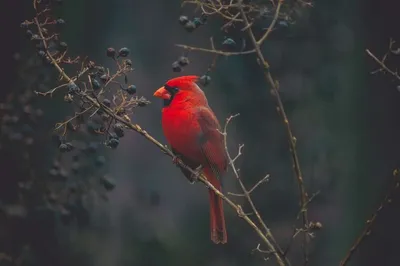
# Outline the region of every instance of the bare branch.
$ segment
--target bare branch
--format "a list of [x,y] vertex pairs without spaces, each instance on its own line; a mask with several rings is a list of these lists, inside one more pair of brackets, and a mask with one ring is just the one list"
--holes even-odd
[[[278,4],[276,8],[275,13],[273,20],[270,25],[267,29],[267,30],[264,34],[257,42],[258,45],[262,45],[263,43],[268,37],[275,25],[279,16],[280,10],[282,5],[284,1],[285,0],[278,0]],[[247,22],[248,26],[246,24],[246,30],[247,30],[251,27],[249,23],[248,24]],[[243,17],[243,12],[242,15]]]
[[[237,169],[235,166],[235,162],[238,157],[242,154],[241,151],[244,145],[240,145],[237,156],[234,158],[232,158],[229,152],[227,142],[227,128],[232,119],[240,115],[236,114],[230,116],[226,121],[223,130],[222,134],[224,138],[224,143],[225,149],[228,159],[229,165],[230,165],[239,184],[243,192],[243,195],[247,200],[250,205],[252,210],[256,216],[259,222],[262,226],[265,232],[265,236],[273,242],[268,241],[266,243],[271,253],[273,253],[279,265],[285,265],[285,263],[282,259],[282,256],[286,261],[287,265],[291,265],[289,261],[284,255],[279,246],[273,237],[272,233],[263,220],[256,207],[250,195],[253,190],[260,184],[264,182],[263,179],[258,182],[251,190],[247,190],[241,179]],[[237,194],[234,196],[238,196]]]
[[208,49],[197,47],[189,46],[181,44],[176,44],[176,46],[190,51],[196,51],[210,53],[225,56],[233,56],[249,54],[255,53],[255,52],[254,48],[253,50],[238,52],[227,52],[219,50],[212,49]]
[[382,71],[383,70],[395,77],[396,79],[400,80],[400,77],[397,71],[394,71],[390,69],[386,66],[385,62],[387,55],[386,53],[382,60],[378,59],[369,49],[366,49],[366,53],[377,63],[382,68],[378,69],[378,71]]
[[254,185],[248,192],[251,193],[259,186],[264,183],[269,181],[269,177],[270,175],[268,174],[265,176]]
[[345,256],[340,263],[340,266],[345,266],[350,260],[363,241],[371,232],[371,230],[375,223],[379,212],[388,204],[391,202],[391,198],[393,195],[398,189],[400,185],[399,176],[399,169],[395,169],[393,172],[393,182],[391,186],[389,188],[384,198],[379,205],[370,218],[366,221],[365,226],[361,233],[357,238]]

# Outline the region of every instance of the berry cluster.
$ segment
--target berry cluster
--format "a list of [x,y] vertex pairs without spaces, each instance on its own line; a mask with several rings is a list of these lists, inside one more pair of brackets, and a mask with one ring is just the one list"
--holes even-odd
[[184,28],[187,32],[192,32],[196,29],[205,24],[206,24],[207,20],[207,16],[206,14],[202,14],[200,17],[196,17],[191,20],[186,16],[183,15],[179,17],[179,22]]

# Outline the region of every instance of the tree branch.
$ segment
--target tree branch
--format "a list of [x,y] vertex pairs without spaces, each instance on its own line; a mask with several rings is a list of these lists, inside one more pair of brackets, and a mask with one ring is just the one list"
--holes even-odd
[[197,47],[190,46],[181,44],[175,44],[175,46],[191,51],[196,51],[210,53],[225,56],[232,56],[250,54],[255,53],[255,51],[254,49],[252,50],[240,52],[227,52],[219,50],[213,49],[208,49]]
[[340,266],[345,266],[350,260],[365,238],[369,235],[370,235],[372,227],[374,226],[379,212],[389,203],[391,202],[391,198],[400,185],[399,178],[399,171],[400,170],[396,169],[393,172],[393,183],[389,188],[384,198],[379,205],[372,215],[371,218],[366,221],[364,228],[361,233],[356,239],[351,247],[346,254],[344,258],[340,261]]
[[[257,58],[263,69],[264,77],[269,84],[272,88],[277,101],[278,108],[281,115],[285,124],[289,140],[290,151],[292,156],[293,166],[296,177],[298,183],[300,194],[300,202],[302,215],[303,225],[306,230],[308,227],[308,218],[306,204],[308,196],[305,188],[299,160],[297,155],[295,139],[287,116],[279,93],[278,83],[274,81],[269,71],[270,67],[263,54],[260,47],[260,41],[257,41],[251,28],[252,27],[247,27],[250,23],[247,18],[247,16],[242,6],[240,6],[240,12],[245,24],[246,30],[256,51]],[[307,233],[304,233],[304,239],[303,243],[304,253],[304,262],[306,266],[308,263],[308,247],[309,238]],[[283,0],[279,0],[278,7],[283,3]],[[267,31],[268,32],[272,27],[274,23],[272,23]],[[278,14],[280,8],[277,8],[276,11]],[[259,39],[265,41],[266,37],[263,39]],[[263,35],[268,37],[268,34]],[[275,14],[275,19],[277,16]]]

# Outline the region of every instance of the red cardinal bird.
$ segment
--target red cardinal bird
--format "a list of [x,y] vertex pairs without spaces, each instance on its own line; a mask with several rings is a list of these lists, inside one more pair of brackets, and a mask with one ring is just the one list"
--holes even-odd
[[[161,87],[153,95],[164,100],[164,105],[162,112],[162,125],[165,136],[171,147],[173,152],[177,156],[187,165],[194,169],[202,169],[209,182],[217,189],[221,191],[221,177],[226,172],[227,166],[227,159],[224,147],[223,136],[219,131],[220,125],[214,113],[208,105],[207,99],[204,93],[195,82],[198,80],[198,76],[183,76],[169,80],[163,87]],[[222,199],[215,194],[213,190],[209,189],[211,239],[215,244],[227,242],[227,237]],[[182,171],[189,180],[193,182],[193,177],[189,171],[181,168]]]

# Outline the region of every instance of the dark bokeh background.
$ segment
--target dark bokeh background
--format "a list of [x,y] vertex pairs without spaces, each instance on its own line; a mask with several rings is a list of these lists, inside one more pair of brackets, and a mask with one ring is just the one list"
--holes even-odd
[[[362,227],[369,214],[373,212],[390,183],[392,170],[399,166],[398,153],[400,129],[397,125],[400,97],[392,77],[368,74],[375,66],[365,53],[366,47],[380,55],[386,52],[390,36],[400,41],[398,7],[395,1],[374,1],[318,0],[313,9],[303,13],[296,24],[273,34],[264,48],[274,74],[280,81],[283,98],[295,133],[307,188],[310,193],[321,191],[310,206],[310,219],[323,223],[323,230],[317,232],[312,245],[311,265],[337,265]],[[35,257],[29,265],[232,265],[269,265],[258,254],[251,255],[249,251],[257,245],[256,235],[226,207],[229,243],[218,247],[209,241],[207,200],[204,188],[200,185],[190,186],[168,159],[141,137],[132,133],[123,138],[121,147],[106,154],[108,171],[116,180],[117,186],[109,195],[109,201],[96,204],[90,211],[90,222],[84,227],[74,225],[50,227],[42,224],[48,230],[40,231],[31,223],[17,228],[28,228],[19,233],[10,230],[15,220],[4,222],[0,236],[2,249],[17,256],[21,252],[24,235],[29,235],[27,242],[33,245]],[[67,0],[60,12],[67,23],[63,36],[70,46],[71,55],[87,55],[98,63],[110,64],[103,54],[106,47],[130,47],[135,70],[130,76],[137,86],[139,93],[152,101],[151,105],[136,112],[132,119],[139,123],[158,139],[163,140],[160,123],[160,103],[151,97],[154,90],[176,74],[171,71],[171,63],[183,52],[173,45],[179,43],[200,46],[208,46],[208,37],[214,34],[217,42],[223,38],[212,24],[192,34],[187,33],[175,22],[182,12],[191,16],[194,10],[180,8],[179,1],[145,1],[119,0],[113,1]],[[253,193],[255,202],[280,243],[285,246],[290,238],[293,221],[297,213],[297,188],[292,173],[284,128],[275,108],[274,100],[264,83],[254,56],[220,58],[212,75],[213,83],[204,89],[221,122],[231,113],[241,113],[230,129],[232,151],[238,143],[245,143],[245,153],[240,163],[241,172],[246,184],[251,185],[266,173],[271,173],[271,181]],[[1,101],[12,91],[24,85],[18,73],[35,54],[19,25],[21,21],[32,16],[31,0],[4,2],[0,12],[2,64]],[[399,197],[395,196],[392,203],[380,214],[375,228],[356,254],[350,265],[399,265]],[[9,195],[16,184],[14,178],[19,161],[3,161],[7,156],[2,149],[1,205],[12,204]],[[62,118],[68,110],[58,100],[40,100],[45,111],[43,127],[51,131],[52,123]],[[191,63],[184,74],[203,74],[212,60],[212,55],[189,53]],[[56,152],[51,147],[33,154],[37,168],[47,167]],[[226,177],[226,191],[237,191],[231,172]],[[294,246],[292,250],[293,266],[301,254],[299,246]],[[54,77],[52,70],[45,70],[45,76]]]

